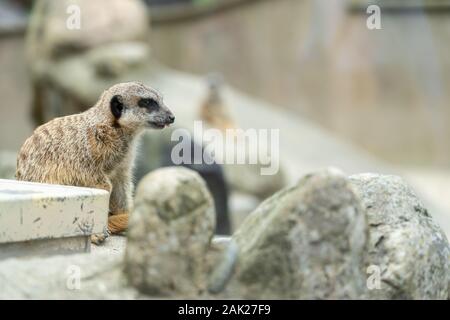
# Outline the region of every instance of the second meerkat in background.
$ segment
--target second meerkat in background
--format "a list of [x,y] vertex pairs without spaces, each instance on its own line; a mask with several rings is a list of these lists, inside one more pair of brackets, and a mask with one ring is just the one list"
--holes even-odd
[[[26,140],[19,153],[17,161],[16,179],[21,180],[35,182],[97,188],[106,190],[110,193],[108,231],[113,234],[123,232],[127,227],[129,214],[132,208],[132,170],[135,154],[135,143],[140,133],[149,128],[161,129],[174,122],[175,118],[170,110],[165,106],[162,96],[155,90],[137,82],[129,82],[114,85],[103,93],[95,106],[82,113],[54,119],[36,129],[31,137]],[[98,243],[104,240],[107,235],[92,235],[92,242]]]
[[219,129],[223,131],[227,129],[232,129],[236,128],[236,126],[227,106],[224,102],[222,96],[223,85],[224,81],[222,75],[213,73],[207,76],[206,80],[208,87],[208,91],[207,96],[200,108],[200,119],[206,123],[210,127]]

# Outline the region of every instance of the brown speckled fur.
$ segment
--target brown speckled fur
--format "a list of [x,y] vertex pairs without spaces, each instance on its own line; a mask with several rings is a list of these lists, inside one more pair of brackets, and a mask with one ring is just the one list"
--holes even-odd
[[[31,137],[26,140],[19,153],[17,160],[16,178],[20,180],[44,183],[100,188],[110,192],[110,215],[108,225],[110,233],[118,233],[126,229],[132,204],[132,167],[134,159],[136,139],[145,128],[156,128],[160,129],[174,121],[174,117],[168,108],[163,103],[161,95],[156,91],[137,82],[130,82],[115,85],[104,92],[95,106],[82,113],[54,119],[36,129]],[[114,97],[118,98],[123,108],[119,116],[113,116],[111,102]],[[156,107],[150,108],[139,106],[138,102],[143,98],[152,100],[156,102]]]
[[227,129],[235,129],[236,126],[231,116],[227,107],[224,103],[221,94],[221,85],[216,83],[214,78],[209,84],[209,88],[208,95],[205,100],[202,104],[200,108],[200,119],[204,122],[211,127],[219,129],[223,131]]

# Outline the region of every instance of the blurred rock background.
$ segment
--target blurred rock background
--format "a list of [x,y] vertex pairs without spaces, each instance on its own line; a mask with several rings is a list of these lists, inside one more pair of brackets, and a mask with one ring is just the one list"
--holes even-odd
[[[220,71],[231,85],[268,101],[281,108],[289,108],[346,138],[385,159],[399,164],[418,165],[439,165],[448,168],[450,161],[450,147],[446,140],[450,135],[448,99],[449,73],[448,42],[450,23],[447,16],[450,1],[440,1],[439,10],[427,10],[435,1],[416,1],[418,10],[408,10],[408,1],[397,1],[398,9],[382,13],[382,30],[371,31],[365,27],[367,15],[351,3],[363,4],[364,0],[350,2],[341,0],[331,1],[319,0],[242,1],[210,0],[196,7],[186,1],[163,1],[147,0],[156,7],[149,12],[153,19],[151,36],[152,54],[165,64],[177,69],[199,74]],[[31,129],[25,119],[29,98],[29,83],[24,69],[23,48],[25,14],[18,10],[10,10],[17,18],[11,18],[5,8],[7,2],[16,6],[33,1],[8,1],[2,0],[0,52],[2,111],[14,106],[16,121],[2,122],[0,145],[4,148],[16,148]],[[6,138],[5,133],[16,123],[20,123],[22,128],[15,136]],[[177,10],[176,6],[188,6],[190,10]]]

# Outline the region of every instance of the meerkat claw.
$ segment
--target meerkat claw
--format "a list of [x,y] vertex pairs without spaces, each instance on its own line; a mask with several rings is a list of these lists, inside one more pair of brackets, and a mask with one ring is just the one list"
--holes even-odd
[[104,234],[95,234],[91,235],[91,243],[96,244],[94,245],[99,245],[103,243],[106,239],[107,238]]
[[92,234],[91,237],[91,243],[95,244],[96,245],[101,245],[110,235],[110,234],[109,230],[105,227],[103,233],[97,234]]

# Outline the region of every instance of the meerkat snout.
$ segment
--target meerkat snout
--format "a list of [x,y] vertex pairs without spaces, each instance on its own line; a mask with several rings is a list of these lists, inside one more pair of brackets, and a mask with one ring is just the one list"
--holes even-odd
[[148,118],[147,122],[150,127],[159,129],[171,124],[174,123],[175,118],[171,111],[167,107],[161,100],[163,99],[159,100],[152,98],[141,98],[138,102],[138,106],[144,110],[147,114]]

